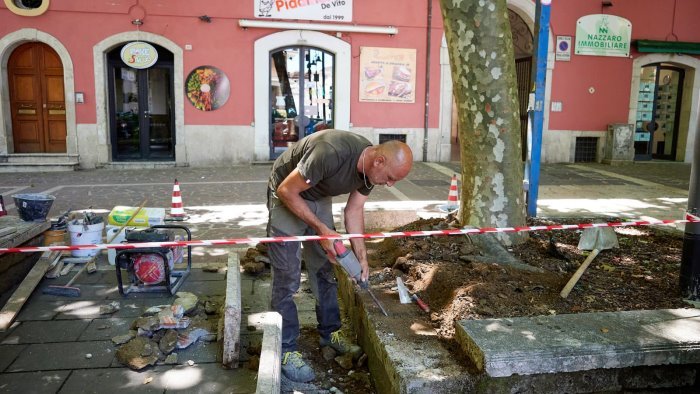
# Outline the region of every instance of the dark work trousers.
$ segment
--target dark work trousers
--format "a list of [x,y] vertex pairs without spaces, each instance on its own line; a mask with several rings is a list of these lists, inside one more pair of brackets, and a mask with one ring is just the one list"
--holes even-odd
[[[300,287],[302,245],[298,242],[268,242],[268,254],[271,262],[273,279],[272,296],[272,309],[280,313],[283,319],[282,336],[282,352],[296,351],[299,334],[299,323],[297,309],[293,297]],[[324,338],[328,339],[331,333],[341,328],[341,324],[337,296],[337,284],[333,271],[333,266],[329,261],[325,252],[317,241],[303,242],[303,257],[309,276],[310,286],[316,298],[316,314],[319,334]],[[268,236],[314,235],[315,231],[285,207],[272,191],[268,191],[268,203],[269,219],[267,228]],[[332,199],[328,197],[317,201],[304,200],[313,213],[328,227],[334,229],[332,210]]]

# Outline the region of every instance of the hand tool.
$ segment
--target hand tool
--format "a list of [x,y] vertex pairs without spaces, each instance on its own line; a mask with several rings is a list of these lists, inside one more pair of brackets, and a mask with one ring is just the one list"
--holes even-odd
[[424,312],[428,313],[430,312],[430,308],[429,307],[421,298],[416,295],[418,294],[413,294],[412,296],[411,294],[411,299],[415,301],[418,305]]
[[367,290],[367,291],[375,303],[386,317],[388,314],[379,301],[370,289],[368,281],[363,281],[361,277],[362,271],[361,265],[352,250],[346,248],[340,240],[336,240],[333,244],[337,255],[336,259],[347,273],[350,277],[354,279],[361,289]]
[[86,269],[87,265],[86,263],[71,279],[65,286],[51,285],[43,289],[44,294],[73,297],[78,297],[82,294],[80,288],[71,286],[78,277]]
[[578,248],[582,250],[592,250],[588,256],[577,270],[572,276],[560,293],[561,298],[567,298],[569,294],[594,258],[603,250],[615,248],[619,248],[619,244],[614,230],[610,227],[592,227],[584,229],[579,242]]

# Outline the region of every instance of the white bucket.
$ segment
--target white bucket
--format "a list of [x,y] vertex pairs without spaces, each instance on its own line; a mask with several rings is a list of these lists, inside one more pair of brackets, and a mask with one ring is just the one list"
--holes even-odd
[[[136,227],[127,227],[121,230],[118,235],[115,236],[121,227],[122,226],[117,226],[107,225],[105,233],[106,240],[111,240],[110,244],[117,244],[122,243],[125,239],[125,233],[127,230],[131,231]],[[107,252],[108,257],[108,261],[110,265],[115,265],[115,261],[117,250],[115,249],[108,249]],[[114,239],[111,238],[114,237]]]
[[[78,224],[68,224],[67,228],[70,234],[71,245],[101,244],[102,239],[102,232],[105,226],[104,222],[90,225],[84,227],[81,220]],[[90,250],[76,250],[72,251],[72,256],[77,257],[82,257],[95,256],[99,251],[99,249],[92,249]]]

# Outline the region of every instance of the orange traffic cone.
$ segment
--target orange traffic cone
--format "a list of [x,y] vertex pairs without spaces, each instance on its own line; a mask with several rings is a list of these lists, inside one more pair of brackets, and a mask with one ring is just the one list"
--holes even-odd
[[185,219],[185,213],[183,207],[182,199],[180,191],[179,183],[176,178],[173,189],[170,216],[170,220],[180,221]]
[[458,189],[458,185],[457,176],[455,173],[452,178],[450,187],[448,195],[447,204],[439,206],[439,209],[446,212],[451,212],[459,208]]

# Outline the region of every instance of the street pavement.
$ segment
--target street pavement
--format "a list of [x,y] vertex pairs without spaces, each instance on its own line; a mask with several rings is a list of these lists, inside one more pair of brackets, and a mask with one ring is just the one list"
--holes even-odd
[[[178,366],[159,366],[136,372],[120,365],[114,358],[115,347],[109,342],[113,336],[125,334],[131,321],[147,307],[171,302],[167,294],[137,294],[122,298],[117,292],[115,271],[103,254],[98,260],[99,272],[91,275],[83,274],[76,282],[84,294],[78,299],[69,299],[41,294],[40,289],[51,284],[65,284],[74,273],[52,281],[44,279],[27,303],[9,331],[0,334],[0,392],[178,392],[249,392],[254,389],[254,373],[243,368],[235,371],[222,370],[216,360],[216,343],[198,343],[179,353]],[[145,199],[147,207],[162,207],[169,211],[175,178],[179,181],[184,207],[189,219],[184,224],[191,228],[193,239],[205,240],[264,236],[267,217],[265,193],[270,164],[218,168],[187,168],[124,170],[94,170],[53,173],[0,173],[0,191],[11,215],[17,214],[11,196],[18,193],[48,193],[57,197],[48,216],[55,217],[68,210],[79,211],[88,210],[105,216],[116,205],[139,206]],[[686,208],[690,177],[690,165],[682,163],[646,162],[620,166],[587,163],[542,165],[537,216],[550,218],[579,217],[637,219],[681,219]],[[410,212],[424,217],[442,215],[437,206],[446,203],[452,174],[459,173],[461,163],[425,163],[417,162],[407,178],[391,188],[377,187],[370,196],[367,206],[372,215],[389,214],[385,226]],[[201,271],[205,264],[226,264],[228,253],[244,252],[249,245],[193,248],[193,272],[181,289],[201,295],[224,296],[226,275]],[[269,299],[269,280],[260,280],[243,274],[242,301],[247,318],[266,310]],[[314,325],[313,302],[305,292],[298,299],[303,324]],[[120,299],[123,309],[111,316],[98,315],[99,305]],[[334,199],[334,210],[339,229],[344,198]],[[254,333],[247,333],[244,320],[243,339],[246,343],[258,339]],[[5,303],[11,292],[0,295],[0,305]]]

